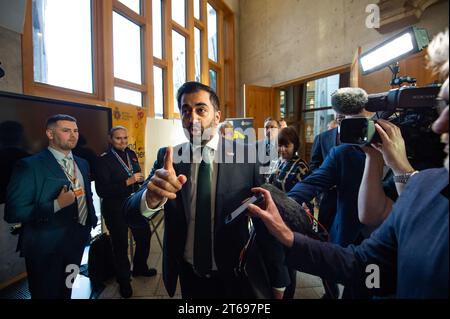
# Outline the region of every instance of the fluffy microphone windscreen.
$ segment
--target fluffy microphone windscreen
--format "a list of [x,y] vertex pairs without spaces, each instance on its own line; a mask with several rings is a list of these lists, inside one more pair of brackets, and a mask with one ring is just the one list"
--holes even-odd
[[269,191],[278,209],[283,220],[291,230],[319,240],[327,241],[328,234],[326,230],[316,226],[317,231],[314,230],[314,220],[305,210],[302,206],[293,199],[289,197],[281,190],[270,184],[263,184],[261,187]]

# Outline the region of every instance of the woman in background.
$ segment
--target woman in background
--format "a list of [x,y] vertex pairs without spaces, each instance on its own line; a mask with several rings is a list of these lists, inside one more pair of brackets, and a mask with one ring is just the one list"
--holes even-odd
[[268,180],[273,185],[287,193],[291,190],[295,184],[303,179],[309,173],[309,168],[305,161],[299,158],[297,154],[300,144],[298,135],[296,131],[293,127],[286,127],[279,132],[278,139],[278,149],[279,157]]
[[[278,139],[278,149],[279,157],[268,179],[268,182],[286,193],[292,189],[296,183],[302,180],[309,173],[309,168],[305,161],[300,158],[297,154],[300,144],[298,135],[295,129],[291,126],[284,128],[279,132]],[[296,275],[297,271],[294,269],[289,269],[289,273],[291,284],[286,288],[283,299],[292,299],[294,295],[296,286]]]

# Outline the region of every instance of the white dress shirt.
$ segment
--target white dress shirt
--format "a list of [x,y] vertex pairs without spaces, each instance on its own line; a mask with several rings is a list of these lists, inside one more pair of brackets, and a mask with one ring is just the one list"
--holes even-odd
[[[63,159],[65,158],[69,159],[70,164],[72,165],[72,164],[76,166],[76,177],[79,182],[80,186],[84,189],[85,189],[83,177],[81,172],[73,157],[73,155],[71,151],[67,154],[67,156],[63,153],[49,146],[48,149],[52,154],[55,158],[57,160],[58,164],[64,167]],[[58,212],[61,208],[56,198],[54,201],[54,213]]]
[[[196,201],[197,193],[197,183],[198,171],[202,155],[199,149],[202,146],[198,146],[193,149],[193,160],[191,164],[191,172],[190,179],[186,182],[190,184],[190,189],[191,191],[189,195],[190,213],[188,224],[186,243],[184,253],[184,257],[185,261],[193,265],[194,240],[195,232]],[[211,214],[212,262],[212,270],[217,270],[214,255],[214,225],[216,192],[217,180],[218,166],[217,162],[213,160],[218,149],[219,141],[219,135],[215,134],[213,138],[206,144],[206,148],[204,148],[204,156],[208,156],[211,164]],[[146,195],[147,189],[142,193],[140,209],[142,215],[148,218],[163,208],[164,204],[168,201],[166,197],[156,209],[150,209],[147,204],[146,199]]]

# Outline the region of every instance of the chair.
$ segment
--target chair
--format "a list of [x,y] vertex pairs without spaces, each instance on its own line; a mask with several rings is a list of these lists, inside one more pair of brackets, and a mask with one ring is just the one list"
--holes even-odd
[[[157,231],[158,229],[164,221],[163,210],[160,210],[154,214],[148,219],[149,223],[150,230],[152,234],[155,234],[159,245],[162,251],[162,242],[160,237]],[[130,257],[132,261],[134,257],[134,251],[135,243],[130,229],[128,232],[129,237],[129,241]]]

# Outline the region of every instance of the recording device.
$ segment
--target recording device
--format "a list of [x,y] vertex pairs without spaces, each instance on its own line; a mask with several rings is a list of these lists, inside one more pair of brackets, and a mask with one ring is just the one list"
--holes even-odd
[[300,233],[312,238],[324,241],[328,241],[329,234],[325,228],[321,227],[317,227],[316,222],[317,222],[311,214],[301,205],[293,199],[287,196],[287,194],[273,185],[268,183],[261,186],[263,188],[269,191],[275,204],[276,205],[283,220],[292,231]]
[[259,203],[263,200],[264,196],[260,193],[258,193],[244,201],[244,203],[227,216],[225,220],[225,224],[229,224],[233,221],[244,212],[245,212],[250,204],[255,204],[255,205]]
[[403,137],[405,141],[408,158],[414,167],[414,163],[422,163],[424,168],[441,166],[444,155],[443,148],[438,135],[431,131],[431,125],[438,116],[439,101],[437,99],[440,88],[440,85],[431,85],[426,87],[407,86],[389,90],[386,92],[375,94],[370,94],[365,109],[372,112],[377,112],[377,114],[373,119],[361,118],[351,118],[343,119],[340,126],[340,139],[341,143],[363,146],[372,143],[382,142],[375,128],[376,120],[381,118],[391,122],[400,128]]
[[[328,240],[328,232],[322,227],[317,228],[312,216],[298,203],[293,199],[287,196],[286,193],[271,184],[265,183],[261,187],[269,191],[274,202],[283,220],[290,229],[315,239],[326,241]],[[228,224],[234,220],[244,212],[245,212],[250,203],[258,204],[265,198],[259,193],[250,198],[229,215],[227,217],[225,223]]]
[[[387,92],[374,94],[370,94],[365,109],[371,112],[381,112],[383,113],[378,117],[389,120],[400,127],[405,121],[406,114],[427,114],[432,117],[437,116],[436,107],[436,99],[440,90],[440,86],[433,85],[433,86],[424,87],[420,88],[411,86],[394,89]],[[364,118],[349,118],[341,120],[340,137],[341,143],[350,144],[363,145],[377,141],[379,141],[374,125],[377,120]],[[395,112],[401,112],[398,117],[390,118]]]

